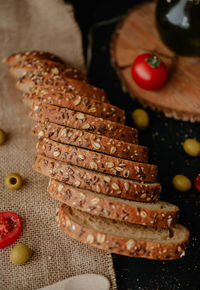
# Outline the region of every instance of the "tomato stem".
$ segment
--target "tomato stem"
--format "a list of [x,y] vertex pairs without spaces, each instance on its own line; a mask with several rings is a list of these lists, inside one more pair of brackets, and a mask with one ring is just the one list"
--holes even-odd
[[146,58],[145,61],[153,68],[159,67],[161,62],[161,60],[155,55],[150,55],[150,57]]

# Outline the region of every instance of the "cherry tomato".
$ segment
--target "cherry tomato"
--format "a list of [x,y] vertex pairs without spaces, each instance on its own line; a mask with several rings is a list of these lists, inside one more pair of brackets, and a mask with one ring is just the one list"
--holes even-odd
[[200,174],[198,174],[194,180],[194,184],[197,190],[200,192]]
[[163,62],[155,55],[153,55],[149,53],[145,53],[138,56],[133,63],[132,66],[131,70],[132,76],[137,85],[146,90],[156,90],[160,88],[166,81],[168,76],[168,71],[166,66],[164,62]]
[[19,217],[16,213],[12,212],[0,212],[0,248],[3,248],[8,246],[12,244],[16,241],[19,236],[21,232],[21,221]]

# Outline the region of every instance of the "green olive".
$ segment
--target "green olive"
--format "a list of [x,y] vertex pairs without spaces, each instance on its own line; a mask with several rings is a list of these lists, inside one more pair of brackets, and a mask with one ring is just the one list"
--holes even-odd
[[195,138],[193,139],[186,139],[183,144],[184,151],[188,154],[195,157],[199,155],[200,153],[200,142],[198,142]]
[[25,244],[21,243],[15,245],[12,249],[10,253],[10,259],[13,264],[23,264],[27,262],[31,256],[32,252]]
[[0,131],[0,145],[4,143],[6,139],[6,137],[5,133],[1,128]]
[[135,126],[140,129],[144,129],[148,127],[149,123],[149,117],[146,111],[142,109],[137,109],[133,111],[132,115],[132,119]]
[[190,180],[190,179],[183,175],[177,175],[173,177],[172,183],[175,188],[179,191],[185,192],[186,191],[190,190],[190,189],[192,185],[191,181]]
[[8,174],[5,178],[5,184],[8,189],[15,190],[19,189],[22,185],[23,180],[21,176],[19,174],[15,173],[12,173]]

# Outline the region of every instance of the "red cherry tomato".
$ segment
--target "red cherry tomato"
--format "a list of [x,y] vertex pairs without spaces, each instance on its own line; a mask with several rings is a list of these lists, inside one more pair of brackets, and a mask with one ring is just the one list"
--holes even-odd
[[145,53],[138,56],[133,63],[132,66],[131,70],[132,76],[137,85],[146,90],[156,90],[160,88],[166,81],[168,76],[168,71],[166,65],[155,55],[153,55],[149,53]]
[[194,180],[194,184],[197,190],[200,192],[200,174],[198,174]]
[[8,246],[12,244],[16,241],[19,236],[21,232],[21,221],[19,217],[16,213],[12,212],[0,212],[0,248],[3,248]]

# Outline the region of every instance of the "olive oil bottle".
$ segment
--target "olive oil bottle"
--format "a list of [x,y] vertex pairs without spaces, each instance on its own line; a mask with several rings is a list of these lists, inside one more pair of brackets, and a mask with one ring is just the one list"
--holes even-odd
[[161,38],[165,45],[173,51],[178,55],[189,56],[200,56],[200,0],[157,0],[156,13],[156,21],[157,29]]

